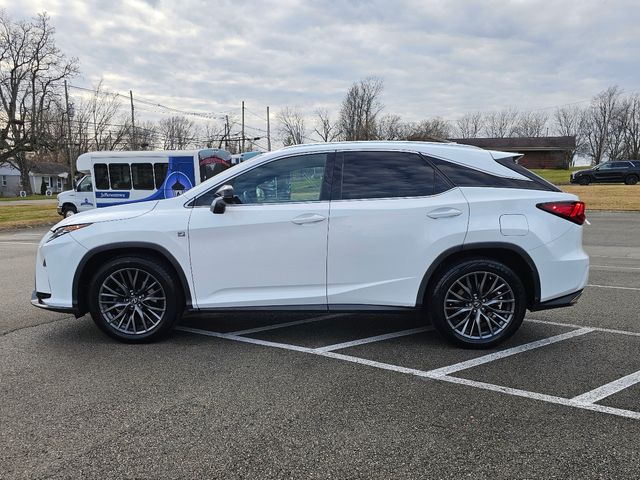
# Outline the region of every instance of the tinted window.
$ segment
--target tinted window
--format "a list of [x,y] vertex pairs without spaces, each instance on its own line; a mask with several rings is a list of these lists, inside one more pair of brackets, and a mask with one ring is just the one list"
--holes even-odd
[[[457,186],[464,187],[483,187],[506,188],[513,188],[554,191],[560,191],[554,186],[540,181],[509,178],[490,174],[464,166],[439,159],[428,157],[443,174]],[[517,171],[517,167],[511,169]],[[528,174],[523,176],[529,177]]]
[[[279,203],[310,201],[316,201],[320,200],[323,187],[324,172],[328,154],[313,154],[285,158],[268,163],[255,168],[225,183],[233,186],[239,203],[244,204]],[[220,185],[218,185],[196,200],[193,206],[210,206]]]
[[383,198],[429,196],[435,193],[435,171],[423,158],[416,154],[397,152],[344,152],[343,159],[341,190],[341,199]]
[[628,162],[611,162],[612,168],[629,168],[629,166],[630,166]]
[[166,177],[168,169],[168,163],[157,163],[153,165],[154,170],[155,184],[158,189],[160,188]]
[[109,179],[108,168],[106,164],[94,164],[94,171],[95,175],[94,176],[96,189],[101,190],[108,190],[110,184]]
[[130,169],[129,164],[109,164],[109,173],[111,185],[111,190],[127,190],[131,189],[131,182]]
[[154,173],[152,163],[146,164],[131,164],[131,174],[133,186],[134,189],[145,190],[154,190]]

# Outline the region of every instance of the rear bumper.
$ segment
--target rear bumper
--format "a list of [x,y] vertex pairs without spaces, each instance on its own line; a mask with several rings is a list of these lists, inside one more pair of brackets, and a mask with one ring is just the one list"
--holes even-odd
[[537,311],[565,307],[574,305],[580,297],[582,295],[583,289],[571,293],[554,299],[548,300],[544,302],[540,302],[534,305],[530,309],[530,311]]

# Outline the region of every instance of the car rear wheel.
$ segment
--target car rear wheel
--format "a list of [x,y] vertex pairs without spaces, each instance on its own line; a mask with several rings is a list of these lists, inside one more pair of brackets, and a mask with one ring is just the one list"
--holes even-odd
[[625,178],[625,184],[630,185],[634,185],[638,183],[638,176],[636,175],[630,175]]
[[456,344],[469,348],[488,348],[501,342],[512,336],[522,323],[526,310],[526,296],[523,283],[511,268],[495,260],[478,258],[464,261],[451,266],[439,274],[431,293],[430,311],[434,326],[446,338]]
[[111,337],[124,342],[137,343],[153,341],[161,338],[168,333],[180,316],[183,309],[182,295],[172,274],[163,264],[148,257],[118,257],[104,265],[94,276],[90,289],[90,313],[97,326]]
[[589,185],[591,182],[591,178],[588,176],[584,176],[579,178],[578,183],[581,185]]

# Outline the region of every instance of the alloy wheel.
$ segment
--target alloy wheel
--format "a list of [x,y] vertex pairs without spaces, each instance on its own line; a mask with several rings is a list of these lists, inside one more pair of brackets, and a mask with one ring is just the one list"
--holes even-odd
[[495,273],[484,271],[479,271],[466,274],[455,280],[447,292],[444,301],[444,312],[447,323],[454,332],[465,339],[487,341],[496,337],[511,323],[515,315],[515,296],[513,290],[503,278]]
[[98,305],[101,314],[111,328],[129,335],[139,335],[147,333],[155,329],[161,323],[167,307],[167,299],[164,289],[160,283],[152,274],[137,268],[125,268],[116,271],[107,276],[101,284],[98,296]]

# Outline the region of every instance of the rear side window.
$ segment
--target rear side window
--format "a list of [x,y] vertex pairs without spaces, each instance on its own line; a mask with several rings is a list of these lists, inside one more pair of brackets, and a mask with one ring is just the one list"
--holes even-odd
[[154,171],[155,182],[156,188],[160,188],[166,177],[168,169],[168,163],[157,163],[153,165]]
[[429,196],[443,191],[449,188],[444,180],[437,178],[437,174],[432,166],[423,158],[416,154],[401,152],[343,152],[341,184],[335,197],[347,200],[356,199],[367,199]]
[[530,179],[530,181],[521,179],[517,179],[502,177],[436,158],[428,157],[443,174],[457,186],[462,187],[482,187],[505,188],[515,188],[535,190],[554,191],[560,191],[557,187],[536,175],[525,168],[515,163],[512,158],[509,158],[497,160],[498,163]]
[[133,188],[139,190],[154,190],[154,174],[153,167],[151,163],[146,164],[131,164],[131,175],[133,184]]
[[111,190],[131,190],[131,181],[130,168],[129,164],[109,164],[109,173],[111,184]]
[[108,168],[106,164],[94,164],[94,176],[95,186],[97,190],[108,190],[110,184],[109,179]]

